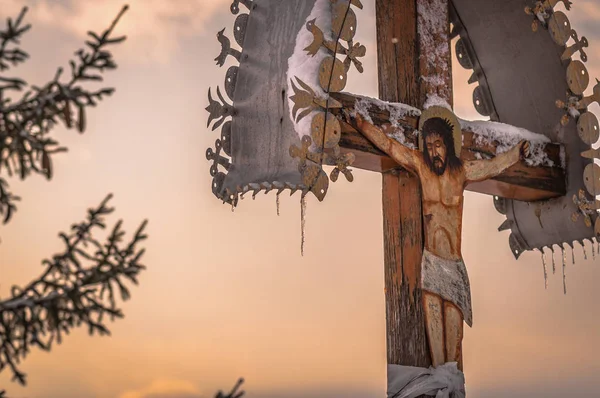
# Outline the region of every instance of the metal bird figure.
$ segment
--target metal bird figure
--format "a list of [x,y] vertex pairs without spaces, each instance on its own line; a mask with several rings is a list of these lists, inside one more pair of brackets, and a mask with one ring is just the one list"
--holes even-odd
[[241,53],[237,50],[231,48],[231,43],[229,38],[223,34],[226,28],[224,28],[217,33],[217,38],[221,45],[221,53],[214,59],[219,67],[222,67],[224,64],[228,55],[234,56],[239,62],[241,57]]
[[311,20],[306,23],[306,28],[312,33],[314,38],[312,43],[303,50],[307,51],[310,56],[316,55],[318,51],[324,43],[324,35],[321,29],[315,25],[316,18]]

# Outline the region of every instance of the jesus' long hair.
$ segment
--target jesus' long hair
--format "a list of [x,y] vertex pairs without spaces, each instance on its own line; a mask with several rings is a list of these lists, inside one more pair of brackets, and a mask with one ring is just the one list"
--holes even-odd
[[424,146],[423,151],[425,163],[431,168],[433,168],[433,163],[425,146],[426,138],[431,134],[438,134],[441,136],[446,147],[446,167],[453,171],[458,170],[463,166],[462,160],[456,156],[453,133],[454,126],[449,120],[437,117],[431,118],[424,122],[421,133],[423,138],[423,142]]

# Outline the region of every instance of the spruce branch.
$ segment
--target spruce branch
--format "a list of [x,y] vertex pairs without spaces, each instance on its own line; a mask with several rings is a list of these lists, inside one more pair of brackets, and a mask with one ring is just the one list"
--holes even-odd
[[[21,26],[24,16],[28,9],[27,7],[24,7],[14,23],[11,18],[7,18],[7,28],[4,30],[0,30],[0,71],[4,71],[10,67],[10,65],[15,66],[19,63],[23,62],[28,58],[28,54],[18,47],[22,35],[32,27],[29,25]],[[7,48],[10,44],[14,44],[17,46],[13,48]]]
[[108,195],[97,208],[88,210],[87,220],[72,225],[69,233],[59,233],[65,247],[64,251],[42,262],[45,269],[41,277],[31,282],[24,288],[12,286],[10,299],[0,300],[0,372],[7,367],[13,373],[13,380],[25,385],[27,376],[17,367],[33,346],[49,351],[54,341],[60,344],[64,335],[76,327],[87,326],[89,334],[109,335],[110,331],[105,324],[106,317],[111,320],[124,317],[121,309],[117,307],[116,299],[117,293],[123,301],[131,298],[126,282],[137,284],[139,273],[146,268],[140,262],[145,250],[137,246],[147,237],[144,232],[147,222],[141,224],[130,241],[125,243],[121,219],[115,224],[103,244],[92,235],[95,230],[106,228],[105,218],[115,210],[107,205],[113,195]]
[[229,392],[226,396],[222,391],[219,391],[215,396],[215,398],[241,398],[245,393],[245,391],[238,391],[242,384],[243,384],[244,380],[243,378],[240,378],[234,386],[230,393]]
[[[89,38],[82,49],[75,52],[75,58],[70,61],[70,77],[63,80],[63,69],[59,68],[51,81],[41,87],[30,85],[22,79],[0,76],[0,176],[4,171],[9,177],[17,176],[22,180],[33,174],[41,174],[50,180],[53,172],[52,159],[54,154],[68,150],[47,135],[60,121],[68,128],[76,127],[79,132],[84,133],[86,126],[86,110],[113,93],[114,89],[108,87],[92,90],[83,87],[84,83],[91,81],[102,82],[104,71],[113,70],[117,67],[109,47],[125,40],[125,36],[112,37],[117,23],[129,7],[125,5],[111,24],[102,34],[88,32]],[[7,69],[10,64],[15,65],[29,57],[20,48],[10,49],[8,45],[12,43],[18,44],[21,37],[31,26],[22,24],[27,8],[24,8],[14,23],[9,17],[7,29],[0,31],[0,70]],[[22,97],[14,102],[4,94],[8,91],[22,91],[29,87]],[[4,215],[9,213],[2,191],[0,191],[0,212],[4,208]],[[10,214],[16,209],[12,206]]]

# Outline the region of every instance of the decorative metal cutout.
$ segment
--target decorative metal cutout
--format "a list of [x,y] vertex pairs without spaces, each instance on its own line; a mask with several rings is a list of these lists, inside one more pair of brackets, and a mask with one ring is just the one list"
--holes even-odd
[[215,59],[218,66],[221,67],[225,64],[227,56],[233,56],[239,63],[241,56],[241,52],[235,49],[231,48],[231,43],[229,38],[224,35],[225,28],[217,33],[217,38],[220,43],[222,47],[219,55]]
[[466,69],[470,70],[474,68],[474,64],[472,58],[467,49],[464,38],[460,38],[456,43],[455,50],[458,61],[461,66]]
[[301,141],[302,145],[300,148],[294,145],[290,149],[290,157],[299,159],[298,169],[302,176],[303,185],[310,187],[310,191],[321,201],[323,200],[328,188],[329,181],[321,166],[325,154],[321,153],[312,153],[309,149],[312,144],[311,136],[304,136]]
[[[319,200],[323,200],[328,188],[329,178],[323,170],[323,164],[335,166],[330,179],[335,182],[341,172],[349,181],[353,180],[350,167],[355,155],[341,153],[339,146],[341,131],[340,123],[329,111],[334,108],[341,108],[342,104],[326,95],[317,95],[314,89],[299,79],[292,79],[290,93],[283,89],[280,98],[285,102],[289,95],[294,105],[291,113],[296,122],[311,114],[313,131],[302,141],[290,138],[287,119],[281,118],[281,128],[285,131],[283,142],[301,142],[291,146],[289,152],[298,162],[299,175],[295,173],[293,163],[288,160],[286,150],[277,152],[271,164],[279,165],[282,160],[285,164],[282,172],[264,167],[261,158],[247,160],[248,152],[262,137],[253,126],[250,131],[250,124],[262,122],[255,118],[254,96],[262,103],[272,105],[264,109],[274,109],[273,94],[264,87],[280,86],[279,77],[272,78],[268,70],[263,74],[264,67],[259,70],[246,59],[265,55],[280,56],[277,51],[287,54],[293,50],[293,43],[289,43],[290,38],[296,35],[301,24],[313,34],[313,43],[305,49],[309,56],[314,56],[324,47],[330,56],[321,66],[321,87],[327,93],[342,90],[346,84],[348,71],[352,63],[362,73],[362,64],[359,59],[365,55],[366,49],[362,44],[353,42],[357,27],[357,18],[351,6],[363,8],[359,0],[329,0],[331,7],[331,31],[323,33],[315,24],[315,20],[303,22],[313,6],[311,1],[280,2],[269,0],[234,0],[230,7],[232,14],[237,15],[233,27],[233,40],[243,49],[236,49],[223,29],[216,34],[221,50],[215,61],[218,66],[223,67],[230,56],[241,64],[228,67],[224,87],[216,87],[216,99],[209,88],[208,125],[213,130],[221,127],[220,139],[216,140],[215,147],[206,151],[206,157],[211,162],[210,173],[213,178],[212,192],[224,202],[235,206],[246,193],[251,192],[253,198],[260,192],[276,191],[278,196],[283,190],[290,190],[291,194],[300,191],[303,197],[312,191]],[[271,23],[282,25],[271,30],[259,26],[261,22],[268,22],[273,9],[277,9],[277,16]],[[275,44],[268,39],[277,36],[286,39],[284,44]],[[284,34],[280,31],[283,26],[290,27],[290,21],[295,27]],[[240,14],[240,4],[250,11],[246,14]],[[276,121],[280,119],[281,108],[277,113]],[[281,69],[275,69],[276,77],[281,73]],[[297,10],[302,10],[303,16],[298,15]],[[261,181],[272,178],[277,181]],[[243,51],[245,43],[248,49]],[[274,132],[273,126],[267,125]]]
[[225,86],[225,90],[229,98],[233,100],[234,96],[235,88],[237,82],[237,78],[239,67],[237,66],[231,66],[228,70],[226,74]]
[[[568,162],[563,164],[568,173],[579,161],[574,155],[581,153],[582,169],[587,165],[587,159],[599,158],[599,150],[580,150],[579,138],[588,145],[595,143],[600,137],[598,118],[588,111],[588,106],[594,102],[600,102],[600,82],[594,90],[594,95],[585,96],[586,90],[590,88],[590,76],[585,66],[590,42],[573,29],[566,13],[554,9],[561,2],[568,11],[571,7],[571,2],[567,0],[548,0],[544,1],[531,1],[531,6],[524,11],[532,17],[532,30],[537,31],[540,26],[546,28],[553,42],[561,47],[557,57],[562,63],[554,63],[550,72],[541,72],[545,75],[555,76],[558,68],[564,67],[564,82],[559,82],[560,86],[565,86],[565,97],[555,103],[566,112],[561,121],[565,127],[573,118],[577,123],[577,139],[570,135],[554,138],[552,133],[543,133],[554,142],[558,138],[563,144],[561,159]],[[526,117],[509,105],[507,97],[497,85],[506,78],[492,70],[483,70],[482,63],[489,65],[494,61],[491,48],[486,50],[483,38],[493,34],[495,39],[500,39],[499,29],[476,26],[477,18],[493,19],[495,13],[512,12],[511,8],[520,2],[515,0],[496,2],[494,6],[485,4],[477,5],[469,0],[454,0],[451,5],[452,38],[458,36],[455,53],[461,66],[473,71],[468,83],[479,83],[473,94],[473,99],[476,110],[493,121],[514,124],[511,120],[527,123],[532,131],[536,131],[535,123],[544,128],[544,132],[551,130],[545,124]],[[585,219],[579,205],[587,212],[592,226],[600,225],[596,211],[599,203],[593,198],[599,191],[589,192],[587,188],[596,189],[595,180],[596,167],[588,166],[588,183],[586,188],[582,175],[577,178],[570,178],[567,184],[569,196],[534,204],[494,197],[494,204],[498,212],[507,217],[498,230],[511,230],[509,241],[512,253],[518,258],[525,250],[552,248],[551,242],[554,238],[544,235],[538,240],[531,231],[538,227],[541,231],[554,230],[561,215],[571,218],[572,214],[577,212],[580,225],[561,235],[566,240],[583,242],[587,233],[586,229],[589,224]],[[523,49],[532,49],[533,38],[523,41]],[[516,53],[509,48],[501,49],[503,56]],[[570,203],[574,187],[578,203]],[[580,200],[577,192],[580,188],[587,202]],[[525,231],[515,220],[521,221],[521,225],[533,225]],[[548,106],[543,103],[544,114],[551,114]],[[572,125],[561,131],[576,132]],[[528,26],[520,26],[518,31],[529,30]],[[547,99],[551,101],[561,97],[560,93],[555,97]],[[546,65],[538,65],[539,70],[545,70]],[[541,84],[539,74],[536,78],[536,84]],[[556,88],[550,88],[545,92],[554,92]],[[541,44],[548,50],[546,40]],[[570,210],[564,211],[566,202]],[[475,46],[481,53],[474,52]],[[594,239],[590,231],[589,239]],[[564,246],[564,242],[554,243]]]
[[586,112],[580,116],[577,123],[578,131],[579,136],[582,141],[589,145],[596,143],[600,137],[600,126],[597,118],[594,114],[590,112]]
[[593,94],[591,96],[585,97],[579,101],[579,109],[584,109],[596,102],[600,103],[600,80],[596,79],[597,84],[595,86],[593,90]]
[[583,190],[580,190],[578,195],[573,195],[573,200],[574,204],[578,207],[579,211],[572,214],[572,221],[577,222],[580,216],[583,216],[584,222],[587,227],[592,227],[592,218],[596,212],[596,202],[588,200],[587,196]]
[[248,14],[240,14],[236,19],[234,26],[234,37],[238,45],[242,47],[244,42],[245,34],[249,16]]
[[535,33],[538,29],[540,24],[545,27],[548,25],[548,22],[552,15],[560,13],[561,12],[553,12],[554,7],[560,2],[563,2],[567,10],[570,10],[572,3],[570,0],[547,0],[543,1],[537,1],[533,7],[526,7],[525,12],[529,15],[535,16],[532,25],[532,29]]
[[587,191],[592,195],[597,195],[600,191],[600,166],[595,163],[589,163],[584,170],[584,181]]
[[[336,166],[330,176],[332,182],[336,182],[341,172],[350,183],[354,179],[349,167],[355,159],[353,154],[342,155],[339,145],[341,134],[340,121],[328,111],[333,108],[340,108],[341,104],[327,95],[332,92],[340,92],[345,88],[347,81],[347,74],[352,63],[361,74],[363,70],[362,63],[357,59],[366,55],[366,48],[359,43],[353,42],[357,26],[357,20],[352,5],[362,9],[362,5],[359,0],[331,0],[332,14],[332,29],[331,34],[334,40],[327,40],[323,31],[315,24],[315,20],[308,21],[305,28],[313,34],[313,42],[304,49],[308,56],[314,56],[323,48],[330,54],[321,62],[318,75],[319,85],[326,94],[326,98],[320,98],[311,87],[297,77],[291,82],[295,94],[289,98],[295,103],[292,112],[294,119],[298,121],[313,113],[310,136],[305,135],[302,139],[302,149],[294,146],[290,149],[290,154],[300,160],[299,169],[302,174],[303,183],[308,186],[319,200],[323,200],[327,190],[329,181],[322,168],[323,163]],[[337,54],[345,55],[344,62],[337,58]],[[309,150],[312,145],[314,153]],[[340,42],[345,40],[346,46]]]
[[558,11],[558,12],[553,13],[551,18],[550,18],[548,27],[552,38],[558,46],[565,46],[571,36],[572,32],[571,25],[569,20],[567,16],[562,12]]
[[[566,126],[572,118],[576,120],[578,136],[590,149],[581,153],[581,157],[592,160],[584,169],[583,182],[587,191],[580,189],[577,195],[573,195],[573,202],[579,210],[571,214],[572,221],[577,222],[582,215],[585,226],[591,228],[595,217],[595,235],[600,238],[600,218],[597,211],[599,202],[595,199],[600,190],[600,166],[594,163],[594,160],[600,157],[600,150],[592,149],[591,145],[597,142],[600,137],[598,118],[592,113],[588,111],[588,107],[595,102],[600,102],[600,81],[596,79],[597,83],[591,96],[584,97],[584,92],[589,87],[590,77],[584,64],[588,58],[584,49],[589,47],[589,43],[586,37],[580,37],[572,27],[569,20],[565,13],[554,10],[555,5],[562,1],[568,11],[571,7],[571,1],[565,0],[547,0],[543,2],[537,1],[534,7],[528,7],[525,11],[530,15],[534,15],[548,30],[554,42],[558,45],[565,48],[561,57],[561,61],[569,61],[567,68],[567,82],[569,89],[566,101],[556,100],[556,106],[566,111],[561,120],[561,125]],[[534,22],[532,27],[537,31],[537,22]],[[567,47],[569,39],[575,43]],[[572,60],[578,53],[580,60]]]
[[217,86],[217,96],[221,102],[214,100],[212,97],[210,87],[208,93],[209,105],[206,109],[209,113],[209,117],[207,127],[209,127],[212,122],[216,120],[212,128],[213,131],[219,127],[226,119],[228,117],[232,116],[234,112],[233,106],[227,103],[223,97],[221,93],[219,88]]
[[580,61],[572,61],[569,65],[567,69],[567,80],[569,88],[574,95],[578,96],[582,95],[587,88],[589,84],[589,74],[584,64]]
[[233,1],[230,7],[232,14],[237,15],[239,12],[239,5],[240,3],[244,5],[249,10],[251,10],[253,6],[253,1],[251,0],[233,0]]
[[488,88],[488,83],[485,74],[477,72],[482,70],[472,45],[469,39],[468,33],[462,25],[460,18],[457,17],[455,6],[451,4],[450,13],[451,19],[454,27],[451,33],[451,37],[460,36],[455,45],[455,51],[459,64],[464,68],[468,70],[474,70],[468,81],[469,84],[478,83],[473,92],[473,104],[478,113],[482,115],[496,120],[498,117],[493,101]]
[[206,157],[208,161],[213,161],[213,164],[210,169],[210,173],[213,177],[217,175],[219,171],[218,170],[219,165],[223,167],[227,170],[229,170],[231,166],[230,160],[226,158],[221,155],[222,145],[220,140],[216,140],[215,146],[216,150],[214,152],[212,148],[208,148],[206,152]]
[[571,33],[571,37],[576,43],[566,49],[561,57],[563,61],[570,60],[572,56],[579,52],[580,57],[583,62],[587,62],[587,55],[584,50],[585,47],[586,49],[589,45],[587,38],[583,37],[580,40],[576,31],[573,30]]
[[482,87],[483,86],[479,86],[474,89],[473,95],[473,101],[476,109],[480,114],[484,116],[488,116],[492,115],[491,101],[489,98],[489,92]]
[[[223,96],[219,87],[217,85],[217,94],[218,100],[213,99],[210,87],[208,94],[209,105],[205,108],[209,113],[207,128],[214,122],[212,127],[213,131],[222,126],[221,139],[217,139],[215,143],[215,149],[208,148],[206,152],[206,159],[211,161],[210,174],[213,178],[212,189],[214,195],[233,206],[237,203],[237,196],[227,190],[223,194],[223,188],[226,177],[225,173],[218,169],[222,168],[227,172],[232,168],[231,160],[222,155],[222,152],[231,158],[231,121],[225,121],[235,115],[234,105],[228,103]],[[221,45],[221,53],[214,59],[219,67],[223,67],[228,56],[232,56],[239,62],[241,58],[241,52],[231,47],[231,40],[224,34],[225,27],[217,33],[217,39]],[[233,101],[238,71],[238,66],[231,66],[227,71],[224,85],[227,96]],[[234,36],[237,44],[243,47],[243,42],[248,15],[243,13],[236,20],[234,27]],[[231,6],[231,12],[236,15],[239,11],[239,2],[250,8],[253,3],[249,0],[234,0]]]
[[[302,90],[296,86],[292,79],[292,86],[295,94],[289,98],[295,103],[292,111],[295,121],[298,122],[311,113],[316,110],[323,109],[330,109],[341,108],[343,104],[332,98],[322,98],[316,95],[313,89],[301,80],[296,77],[296,82],[305,90]],[[302,112],[298,113],[302,108]]]

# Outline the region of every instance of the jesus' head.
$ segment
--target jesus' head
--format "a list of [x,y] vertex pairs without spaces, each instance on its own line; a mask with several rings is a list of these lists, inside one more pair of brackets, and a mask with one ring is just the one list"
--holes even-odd
[[448,120],[437,117],[429,118],[423,125],[421,133],[423,138],[424,148],[424,161],[434,173],[441,176],[447,169],[453,171],[462,168],[462,161],[456,156],[454,143],[453,132],[454,127]]

